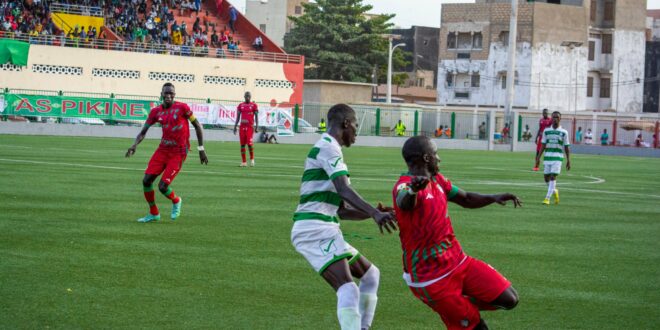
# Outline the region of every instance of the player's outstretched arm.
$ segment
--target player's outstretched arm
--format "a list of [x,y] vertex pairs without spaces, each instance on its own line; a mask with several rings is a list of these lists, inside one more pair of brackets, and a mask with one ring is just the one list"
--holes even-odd
[[208,164],[208,159],[204,149],[203,140],[203,130],[198,120],[196,118],[191,122],[195,130],[198,142],[198,148],[201,164]]
[[514,207],[522,207],[522,203],[517,196],[509,193],[498,194],[492,195],[483,195],[478,193],[468,192],[459,189],[457,194],[449,200],[465,208],[479,208],[487,206],[493,203],[497,203],[501,205],[506,205],[506,202],[510,200],[513,201]]
[[[364,220],[370,218],[370,215],[362,211],[358,210],[349,203],[342,201],[337,213],[342,220]],[[394,216],[394,209],[391,207],[385,206],[380,202],[379,202],[376,209],[382,212],[390,213]]]
[[[334,186],[343,201],[342,204],[349,203],[356,212],[361,212],[361,215],[367,215],[363,219],[369,217],[373,218],[379,227],[382,234],[384,228],[390,233],[396,230],[396,220],[393,214],[389,212],[383,212],[372,206],[363,199],[350,185],[348,181],[348,177],[346,175],[342,175],[332,180]],[[358,215],[357,213],[352,215]]]
[[142,142],[146,135],[150,126],[151,125],[149,125],[145,123],[140,132],[137,136],[133,144],[127,151],[125,155],[127,158],[132,156],[136,151],[137,145]]
[[416,205],[417,201],[417,193],[422,190],[427,186],[430,181],[428,177],[421,176],[413,177],[410,184],[401,184],[398,188],[396,201],[397,205],[400,209],[408,211],[413,209]]

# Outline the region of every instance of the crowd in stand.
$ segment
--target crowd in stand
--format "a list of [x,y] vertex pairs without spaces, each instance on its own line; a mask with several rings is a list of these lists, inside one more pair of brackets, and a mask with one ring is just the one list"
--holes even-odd
[[[217,26],[208,20],[209,12],[201,13],[201,0],[152,0],[150,9],[146,0],[65,0],[57,2],[65,7],[75,5],[84,6],[105,12],[105,26],[122,39],[130,43],[114,43],[113,48],[142,48],[148,52],[198,56],[211,56],[226,57],[225,51],[231,55],[240,55],[240,41],[234,39],[236,17],[239,13],[232,6],[229,11],[229,28]],[[66,34],[53,23],[48,5],[42,0],[25,1],[17,0],[0,0],[0,38],[11,32],[14,38],[27,39],[31,42],[82,47],[98,47],[97,39],[106,39],[111,32],[91,26],[73,26]],[[191,28],[184,21],[180,24],[176,21],[175,10],[180,16],[197,17]],[[251,45],[257,50],[263,50],[263,43],[260,37]],[[217,49],[215,54],[209,54],[209,49]]]

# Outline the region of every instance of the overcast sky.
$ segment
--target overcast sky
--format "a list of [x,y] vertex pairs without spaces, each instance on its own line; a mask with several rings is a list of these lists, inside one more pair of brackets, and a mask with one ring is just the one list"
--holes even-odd
[[[413,25],[436,27],[440,27],[440,18],[441,4],[446,3],[472,3],[475,1],[465,0],[364,0],[364,3],[370,4],[374,7],[372,13],[392,13],[396,14],[393,23],[398,26],[403,28],[407,28]],[[246,0],[228,0],[244,13]],[[660,0],[647,0],[647,9],[660,9]]]

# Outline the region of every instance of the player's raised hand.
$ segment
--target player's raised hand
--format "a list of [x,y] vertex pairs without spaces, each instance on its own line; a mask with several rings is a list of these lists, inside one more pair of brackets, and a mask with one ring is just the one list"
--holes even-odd
[[200,150],[199,153],[201,164],[207,165],[208,163],[208,159],[206,154],[204,150]]
[[126,158],[131,157],[136,151],[136,145],[131,145],[133,146],[129,147],[125,155]]
[[512,194],[508,193],[506,193],[502,194],[496,195],[496,203],[500,204],[501,205],[506,205],[506,202],[510,200],[513,201],[514,207],[522,207],[522,201],[516,196]]
[[392,233],[392,231],[396,231],[397,229],[396,223],[396,219],[392,213],[378,211],[373,217],[379,228],[382,235],[384,227],[388,233]]
[[414,193],[422,190],[426,188],[426,187],[430,181],[428,177],[424,176],[416,176],[412,178],[410,185],[410,187]]

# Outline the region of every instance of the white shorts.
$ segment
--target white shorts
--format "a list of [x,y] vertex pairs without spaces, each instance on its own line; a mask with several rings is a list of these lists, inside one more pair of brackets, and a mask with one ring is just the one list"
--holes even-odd
[[343,236],[338,224],[314,220],[299,220],[294,223],[291,234],[291,241],[297,252],[303,255],[317,273],[321,274],[329,265],[341,259],[350,258],[349,262],[356,261],[359,256],[359,252],[344,240]]
[[561,171],[562,166],[562,162],[560,161],[544,161],[544,174],[550,174],[559,175]]

